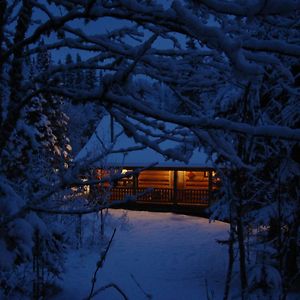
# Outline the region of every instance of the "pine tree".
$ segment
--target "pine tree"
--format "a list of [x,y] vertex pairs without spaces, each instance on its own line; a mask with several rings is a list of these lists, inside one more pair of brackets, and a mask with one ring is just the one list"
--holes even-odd
[[42,72],[47,71],[51,63],[51,56],[49,52],[47,50],[45,46],[44,40],[41,40],[39,43],[40,52],[37,54],[36,63],[37,72]]
[[[57,176],[53,170],[54,166],[51,158],[59,142],[55,121],[63,122],[55,118],[60,118],[59,111],[54,112],[58,106],[49,94],[43,94],[39,93],[29,99],[22,109],[17,123],[7,142],[1,156],[0,172],[6,176],[0,176],[0,200],[1,204],[0,219],[8,218],[13,215],[32,199],[36,194],[41,192],[45,188],[49,188]],[[1,231],[6,233],[0,236],[0,251],[4,257],[10,257],[10,261],[6,265],[0,264],[0,298],[14,296],[10,293],[30,294],[29,290],[32,285],[31,265],[33,261],[35,267],[38,263],[40,271],[51,276],[58,276],[62,269],[64,241],[63,232],[54,227],[54,223],[50,222],[47,227],[42,217],[31,212],[13,218],[7,223],[1,224]],[[23,79],[27,80],[46,71],[50,63],[50,57],[41,42],[40,52],[36,60],[36,65],[34,60],[23,59],[19,70]],[[38,245],[43,247],[38,255],[38,261],[35,257]],[[39,283],[42,277],[38,276],[34,281]],[[39,241],[35,237],[37,232],[39,236]],[[24,275],[29,279],[24,280]],[[43,256],[40,255],[42,250]]]
[[[82,68],[78,68],[75,73],[75,82],[74,86],[77,90],[78,89],[84,88],[84,70],[83,72]],[[76,59],[76,63],[79,64],[82,62],[81,56],[78,54],[77,53]]]
[[[70,158],[70,154],[71,148],[69,144],[69,140],[67,136],[67,129],[68,117],[63,113],[62,108],[62,98],[58,96],[54,96],[48,93],[43,94],[43,96],[46,100],[43,106],[43,111],[47,118],[50,124],[51,130],[54,137],[53,142],[51,147],[48,147],[48,155],[54,165],[52,166],[57,169],[60,165],[65,167]],[[49,53],[42,43],[41,50],[37,57],[37,64],[36,69],[46,71],[50,66],[51,62],[51,58]],[[72,56],[67,56],[69,62]]]
[[96,87],[97,81],[96,74],[96,70],[91,68],[85,71],[85,85],[88,89],[92,89]]
[[[63,76],[64,76],[64,85],[67,87],[74,87],[75,83],[75,74],[74,70],[70,69],[69,69],[67,70],[66,70]],[[73,60],[73,59],[70,53],[69,52],[66,56],[65,63],[66,65],[70,65],[74,63]]]

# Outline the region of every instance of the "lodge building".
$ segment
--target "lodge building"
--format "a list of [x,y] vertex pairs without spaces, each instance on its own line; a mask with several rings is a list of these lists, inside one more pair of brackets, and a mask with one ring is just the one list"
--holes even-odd
[[[122,153],[121,149],[126,149],[136,147],[135,141],[122,132],[122,127],[115,121],[112,129],[112,121],[109,116],[104,116],[97,128],[95,133],[77,156],[76,159],[84,159],[95,160],[95,172],[97,179],[114,172],[122,172],[123,174],[152,165],[149,169],[146,169],[130,177],[127,177],[113,183],[110,189],[110,201],[122,200],[129,196],[135,196],[136,199],[135,204],[147,206],[152,205],[171,207],[208,207],[213,200],[214,191],[217,187],[218,180],[211,163],[202,149],[195,150],[192,155],[188,164],[178,161],[167,160],[160,154],[149,148]],[[97,155],[100,156],[103,151],[103,145],[110,146],[113,139],[113,153],[107,155],[101,162],[96,159]],[[108,188],[108,184],[97,187],[96,193],[101,197],[102,192]],[[176,146],[173,141],[164,141],[163,147],[170,148]]]
[[[111,191],[111,201],[124,199],[126,195],[137,195],[137,202],[140,203],[174,205],[184,206],[185,205],[195,205],[208,206],[211,202],[213,198],[213,191],[215,188],[213,177],[214,173],[213,169],[203,169],[197,168],[181,169],[183,168],[168,166],[170,167],[159,168],[155,168],[143,171],[137,175],[130,178],[125,178],[117,182]],[[135,169],[123,169],[123,172],[132,171]]]

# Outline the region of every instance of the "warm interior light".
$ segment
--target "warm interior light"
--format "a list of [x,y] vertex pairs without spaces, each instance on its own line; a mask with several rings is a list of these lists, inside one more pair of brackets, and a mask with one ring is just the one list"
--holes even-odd
[[120,173],[125,174],[129,171],[126,169],[122,169],[122,172]]
[[189,171],[187,175],[190,181],[192,179],[196,176],[195,175],[191,170],[190,173]]

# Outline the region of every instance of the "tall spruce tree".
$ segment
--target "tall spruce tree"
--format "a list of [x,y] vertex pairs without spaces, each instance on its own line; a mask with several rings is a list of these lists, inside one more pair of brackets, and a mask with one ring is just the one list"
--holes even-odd
[[[1,154],[1,160],[0,171],[5,177],[0,176],[0,219],[8,218],[13,215],[27,203],[32,203],[35,196],[43,192],[51,186],[57,176],[54,171],[54,165],[51,158],[56,151],[58,140],[54,121],[59,116],[56,112],[53,116],[53,110],[56,105],[48,93],[35,93],[35,89],[40,88],[36,86],[29,91],[20,91],[34,94],[21,109],[19,117],[14,129],[10,135]],[[13,218],[10,222],[1,224],[0,247],[1,257],[9,260],[8,264],[0,264],[0,298],[18,297],[18,293],[29,298],[38,297],[44,292],[42,285],[42,274],[49,275],[49,280],[53,276],[58,276],[61,271],[64,252],[64,239],[63,232],[55,227],[54,223],[48,221],[48,226],[44,222],[43,217],[33,212]],[[18,69],[24,81],[30,81],[36,76],[42,76],[50,64],[50,57],[45,49],[43,41],[39,45],[40,52],[36,60],[22,58]],[[38,285],[38,294],[34,295],[35,291],[30,290],[33,282]],[[31,268],[33,260],[36,267],[33,273]],[[40,205],[44,201],[39,198]],[[38,248],[38,253],[34,250]]]
[[89,89],[92,89],[96,87],[97,81],[96,73],[96,69],[90,68],[85,71],[85,87]]
[[[75,73],[75,82],[74,86],[76,89],[80,89],[84,88],[84,72],[82,68],[78,68]],[[77,54],[76,57],[76,63],[79,64],[83,61],[82,60],[80,54]]]
[[[67,87],[73,87],[75,84],[75,77],[76,79],[75,71],[72,69],[68,69],[63,73],[64,79],[64,85]],[[73,64],[74,62],[72,57],[70,53],[66,54],[65,63],[67,66]]]
[[[48,149],[48,155],[51,160],[53,164],[53,167],[57,168],[60,166],[67,166],[67,163],[70,159],[70,154],[71,148],[69,144],[69,139],[67,136],[67,128],[68,118],[66,114],[62,111],[62,97],[54,96],[49,93],[43,93],[42,97],[46,100],[43,106],[43,111],[49,121],[52,133],[54,137],[52,147]],[[50,54],[44,46],[43,40],[40,44],[40,51],[37,55],[37,62],[36,67],[37,71],[42,72],[47,71],[51,65],[51,58]]]

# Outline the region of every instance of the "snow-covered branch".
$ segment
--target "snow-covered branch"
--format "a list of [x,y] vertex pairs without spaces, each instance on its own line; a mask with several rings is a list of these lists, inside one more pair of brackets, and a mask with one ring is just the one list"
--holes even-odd
[[237,1],[233,1],[205,0],[196,0],[195,3],[199,4],[203,4],[209,8],[216,12],[230,15],[234,15],[242,17],[264,16],[267,15],[285,15],[293,12],[300,9],[300,5],[299,1],[288,0],[288,1],[273,0],[265,1],[255,1],[247,3],[241,3]]

